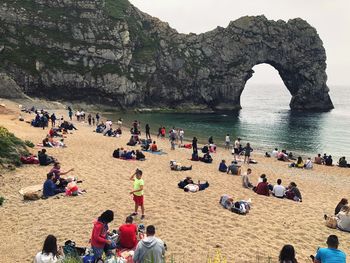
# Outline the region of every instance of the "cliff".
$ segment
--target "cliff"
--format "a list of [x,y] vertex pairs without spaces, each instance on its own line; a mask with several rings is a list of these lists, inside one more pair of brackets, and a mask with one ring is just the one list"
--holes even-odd
[[322,42],[315,29],[302,19],[294,19],[287,22],[267,20],[264,16],[244,17],[230,23],[227,28],[219,27],[209,32],[201,34],[180,34],[165,23],[140,11],[125,0],[1,0],[0,9],[0,72],[8,74],[27,95],[57,99],[85,101],[91,103],[112,105],[118,108],[127,109],[148,107],[152,108],[199,109],[227,110],[240,108],[240,97],[246,82],[252,75],[254,66],[261,63],[267,63],[277,69],[282,79],[292,96],[290,108],[300,110],[328,110],[333,108],[326,83],[326,56]]

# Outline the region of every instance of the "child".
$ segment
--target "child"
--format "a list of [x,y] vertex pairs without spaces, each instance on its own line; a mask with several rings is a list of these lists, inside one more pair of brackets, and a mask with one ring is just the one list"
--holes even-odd
[[[133,189],[135,189],[129,193],[132,194],[133,194],[133,199],[135,203],[135,209],[134,213],[131,214],[131,216],[136,216],[138,213],[138,209],[140,205],[141,209],[141,213],[142,211],[141,219],[142,221],[145,217],[144,212],[144,193],[143,189],[144,185],[144,182],[142,178],[142,171],[138,169],[137,168],[135,172],[130,178],[130,180],[134,182],[133,185]],[[135,177],[136,175],[136,179]]]

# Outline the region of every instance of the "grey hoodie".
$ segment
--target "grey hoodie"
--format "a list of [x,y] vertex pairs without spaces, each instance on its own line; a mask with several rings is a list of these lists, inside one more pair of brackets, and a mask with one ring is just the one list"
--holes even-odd
[[164,242],[154,236],[148,236],[139,242],[136,248],[133,258],[134,262],[139,263],[163,263],[164,261],[163,254],[164,256],[165,252]]

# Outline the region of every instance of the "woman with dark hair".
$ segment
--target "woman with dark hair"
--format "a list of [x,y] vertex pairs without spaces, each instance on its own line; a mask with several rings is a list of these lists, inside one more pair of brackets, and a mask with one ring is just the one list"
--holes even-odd
[[45,240],[44,243],[42,251],[37,253],[37,254],[34,259],[34,263],[54,263],[58,262],[63,254],[62,251],[58,251],[57,242],[57,241],[56,237],[52,235],[48,235]]
[[108,232],[108,223],[112,222],[114,218],[114,213],[110,210],[106,210],[106,211],[102,213],[100,217],[98,217],[97,221],[94,222],[94,226],[92,232],[91,238],[90,240],[92,249],[96,260],[102,258],[102,256],[103,252],[112,249],[116,248],[116,244],[107,238]]
[[336,215],[341,211],[342,207],[343,207],[348,204],[348,200],[346,198],[342,198],[340,202],[338,204],[335,209],[335,215]]
[[293,246],[291,245],[284,245],[284,246],[281,251],[279,257],[279,263],[297,263],[297,261],[295,257],[295,251]]

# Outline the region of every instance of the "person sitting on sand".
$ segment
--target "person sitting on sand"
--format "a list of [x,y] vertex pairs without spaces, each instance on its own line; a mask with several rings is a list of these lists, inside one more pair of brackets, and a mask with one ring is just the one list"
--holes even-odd
[[328,157],[324,160],[324,164],[327,166],[332,166],[333,164],[333,160],[331,155],[327,156]]
[[176,171],[183,171],[192,170],[192,166],[187,167],[185,166],[181,166],[181,164],[176,162],[175,160],[171,160],[170,163],[170,169]]
[[231,210],[233,212],[239,214],[244,215],[248,213],[249,213],[251,206],[250,208],[251,202],[250,198],[248,201],[243,200],[235,202],[232,207]]
[[277,185],[274,186],[272,192],[273,196],[274,196],[278,198],[284,198],[286,190],[284,186],[281,185],[282,181],[283,180],[279,179],[277,181]]
[[278,154],[278,148],[275,148],[271,153],[271,157],[277,158]]
[[137,247],[133,256],[133,262],[138,263],[144,263],[149,262],[160,263],[165,262],[164,256],[165,254],[165,245],[163,241],[158,238],[155,237],[155,228],[153,225],[149,225],[146,229],[146,237],[140,241],[137,245]]
[[293,246],[291,245],[284,245],[281,251],[280,252],[279,259],[279,263],[298,263],[295,257],[295,251]]
[[201,151],[203,152],[201,153],[205,153],[204,154],[209,152],[209,148],[208,145],[205,145],[203,146]]
[[282,150],[282,151],[278,153],[277,158],[279,161],[289,161],[288,156],[286,153],[286,150]]
[[348,200],[346,198],[342,198],[340,202],[338,204],[335,209],[335,215],[337,215],[340,211],[342,208],[343,207],[346,205],[348,205]]
[[38,152],[38,154],[39,164],[43,166],[46,166],[56,161],[58,161],[51,156],[48,156],[46,153],[46,149],[42,149],[42,150]]
[[335,235],[330,235],[327,239],[327,248],[320,248],[318,249],[315,257],[314,256],[310,256],[313,260],[314,263],[346,263],[346,254],[342,251],[338,249],[339,243],[338,237]]
[[186,178],[179,182],[178,185],[179,188],[184,189],[185,186],[189,184],[194,184],[194,183],[191,177],[186,177]]
[[286,191],[285,195],[287,199],[293,200],[298,202],[302,202],[302,198],[301,193],[297,187],[296,183],[295,182],[291,182],[287,188]]
[[192,193],[204,190],[209,187],[209,183],[206,181],[205,183],[201,184],[199,180],[197,184],[188,184],[184,187],[184,191],[187,192],[192,192]]
[[98,259],[102,259],[103,252],[106,251],[116,248],[116,244],[111,240],[108,239],[108,235],[109,231],[108,224],[114,220],[114,215],[113,211],[109,210],[104,211],[99,218],[94,222],[94,224],[90,240],[92,250],[95,257],[97,263]]
[[213,160],[209,152],[208,152],[201,158],[199,158],[199,160],[205,163],[212,163]]
[[226,164],[225,165],[225,160],[222,160],[220,164],[219,165],[219,169],[217,169],[221,172],[227,172],[227,168],[228,168]]
[[54,182],[55,183],[57,183],[58,180],[59,182],[58,186],[61,187],[65,187],[67,185],[67,181],[60,176],[65,175],[75,170],[74,169],[74,168],[67,170],[69,171],[64,172],[60,171],[61,167],[59,162],[55,162],[54,165],[54,166],[50,171],[49,173],[55,175]]
[[72,177],[68,177],[67,180],[66,193],[67,196],[75,196],[83,194],[83,193],[87,191],[84,190],[80,190],[77,184],[76,178]]
[[300,168],[304,168],[304,164],[303,160],[301,156],[300,155],[297,159],[297,162],[295,163],[295,167]]
[[42,250],[36,254],[33,263],[55,263],[60,262],[64,258],[64,254],[62,248],[59,248],[57,244],[57,240],[55,236],[51,235],[48,235],[45,240],[44,243]]
[[314,162],[315,164],[319,164],[319,165],[323,164],[323,160],[324,161],[322,157],[321,158],[321,154],[319,154],[315,157]]
[[136,150],[136,155],[135,153],[136,157],[136,160],[143,161],[147,160],[145,159],[145,155],[139,150]]
[[138,143],[137,142],[134,137],[135,136],[131,136],[128,143],[126,144],[129,146],[134,146]]
[[334,220],[336,222],[336,226],[339,230],[347,232],[350,232],[350,206],[348,205],[344,205],[341,209],[337,215],[330,217],[326,215],[324,215],[325,220],[330,221]]
[[153,144],[151,146],[151,151],[154,152],[159,152],[156,142],[157,141],[153,141]]
[[47,136],[44,140],[43,138],[43,142],[42,140],[43,147],[53,147],[52,143],[50,142],[48,137]]
[[126,219],[125,224],[121,225],[119,228],[119,246],[123,249],[134,249],[138,243],[137,238],[137,227],[133,222],[133,217],[129,215]]
[[54,183],[55,175],[52,173],[48,173],[47,176],[47,180],[44,182],[43,187],[43,197],[47,198],[58,194],[61,193],[65,192],[65,189],[63,188],[58,188],[56,184]]
[[246,173],[242,175],[242,186],[245,188],[253,188],[253,186],[249,180],[250,174],[251,176],[252,170],[249,168],[248,168]]
[[120,158],[121,152],[120,148],[116,148],[118,149],[114,150],[112,156],[115,158]]
[[313,164],[310,157],[306,160],[306,161],[304,165],[304,168],[307,169],[312,169],[313,168]]
[[344,156],[340,158],[338,164],[339,167],[348,168],[350,168],[350,164],[347,163],[345,156]]
[[238,166],[236,161],[232,161],[231,164],[232,165],[229,165],[227,170],[227,174],[231,173],[233,175],[241,175],[241,168]]
[[269,196],[270,194],[269,188],[269,184],[267,182],[267,178],[265,177],[262,182],[261,182],[256,186],[255,191],[257,194],[262,195]]

